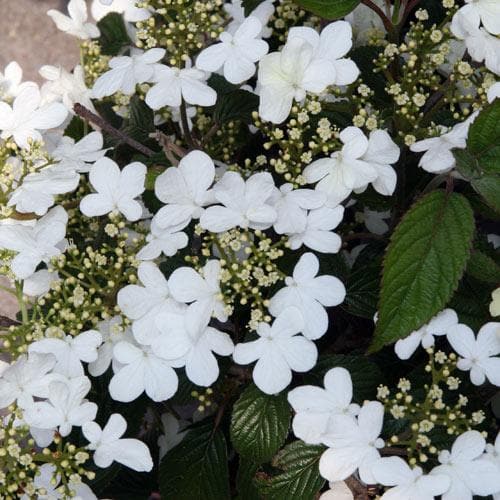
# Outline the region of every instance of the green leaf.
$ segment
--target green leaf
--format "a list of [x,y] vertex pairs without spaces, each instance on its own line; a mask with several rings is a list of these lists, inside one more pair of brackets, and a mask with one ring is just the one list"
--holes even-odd
[[259,5],[265,1],[266,0],[242,0],[241,4],[244,9],[244,13],[245,17],[248,17]]
[[277,395],[267,395],[260,391],[255,385],[251,384],[247,387],[233,407],[230,430],[232,445],[241,456],[258,463],[268,461],[284,443],[287,436],[290,422],[290,409],[285,393]]
[[219,124],[223,124],[232,121],[240,120],[245,123],[252,123],[252,112],[258,108],[259,97],[253,93],[239,89],[220,96],[216,104],[214,112],[214,120]]
[[214,430],[212,423],[191,429],[181,443],[168,452],[161,462],[159,474],[160,493],[162,498],[180,500],[230,500],[227,448],[223,433],[219,430]]
[[122,129],[123,132],[137,141],[144,142],[150,140],[149,134],[155,131],[153,110],[146,105],[144,101],[137,96],[133,96],[131,100],[129,109],[130,111],[130,115],[127,124]]
[[99,41],[101,48],[101,53],[104,55],[117,56],[122,48],[129,45],[132,43],[128,35],[122,15],[115,13],[109,13],[97,23],[97,25],[101,33]]
[[486,254],[478,250],[474,250],[468,263],[467,268],[467,273],[478,280],[483,282],[496,284],[500,282],[500,267],[494,259]]
[[256,480],[259,491],[265,497],[274,500],[288,500],[292,499],[309,500],[313,500],[318,492],[326,481],[320,476],[319,469],[319,460],[325,448],[321,446],[308,445],[301,441],[296,441],[284,447],[273,460],[272,465],[276,468],[280,470],[276,475],[268,476],[261,473]]
[[426,323],[446,306],[457,286],[469,259],[474,230],[474,217],[469,203],[462,195],[438,190],[428,194],[413,205],[396,228],[393,234],[385,256],[378,319],[371,351],[375,351],[386,345],[406,336]]
[[238,471],[236,479],[236,486],[238,493],[236,500],[261,500],[256,486],[254,483],[254,478],[258,470],[259,465],[240,457]]
[[467,150],[475,156],[481,155],[481,160],[485,161],[485,154],[487,160],[494,158],[500,162],[500,143],[498,142],[500,138],[500,100],[494,100],[491,104],[483,109],[471,125],[469,131],[467,142]]
[[343,17],[351,12],[359,4],[361,0],[295,0],[296,3],[305,9],[325,19],[337,19]]
[[64,135],[70,137],[76,141],[76,142],[80,140],[84,137],[85,133],[85,122],[79,117],[75,115],[71,120],[64,132]]

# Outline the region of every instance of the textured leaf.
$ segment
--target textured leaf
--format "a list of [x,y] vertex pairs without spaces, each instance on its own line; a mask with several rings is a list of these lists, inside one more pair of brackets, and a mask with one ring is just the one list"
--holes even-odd
[[423,325],[445,307],[457,287],[469,257],[474,230],[474,220],[471,208],[467,200],[461,194],[449,193],[438,190],[430,193],[413,205],[399,224],[393,234],[385,256],[379,310],[379,316],[371,349],[373,351],[406,336]]
[[252,11],[265,1],[266,0],[242,0],[241,4],[244,9],[244,13],[247,18],[252,12]]
[[360,2],[360,0],[295,0],[296,3],[305,9],[317,15],[326,19],[337,19],[343,17],[351,12]]
[[267,461],[276,453],[283,444],[287,436],[290,422],[290,408],[285,393],[274,396],[264,394],[253,384],[247,387],[233,407],[230,430],[232,443],[240,455],[255,462],[260,463]]
[[240,457],[238,471],[236,479],[236,486],[238,493],[237,500],[260,500],[260,496],[257,488],[254,482],[254,478],[257,472],[259,465]]
[[261,494],[266,498],[274,500],[288,500],[292,499],[309,500],[313,500],[318,492],[322,487],[325,481],[320,475],[318,466],[319,460],[325,448],[321,446],[316,446],[308,445],[301,441],[296,441],[283,448],[273,461],[272,465],[282,471],[277,474],[270,477],[261,473],[258,477],[257,482],[257,486]]
[[154,112],[146,105],[144,101],[137,96],[133,96],[129,108],[130,112],[130,116],[126,125],[122,129],[127,135],[138,141],[143,142],[150,140],[149,134],[155,131],[154,120]]
[[496,283],[500,283],[500,267],[494,259],[481,251],[474,250],[468,263],[467,268],[467,273],[480,281],[496,284]]
[[239,89],[220,96],[216,104],[214,112],[214,119],[217,123],[221,124],[233,121],[239,120],[245,123],[251,123],[252,119],[252,112],[258,108],[259,97],[253,93]]
[[226,442],[223,434],[219,429],[214,432],[213,425],[205,425],[190,430],[181,443],[167,453],[160,464],[159,479],[161,497],[166,499],[185,500],[225,500],[230,498]]
[[130,45],[131,41],[127,32],[124,21],[123,16],[115,12],[113,12],[108,14],[97,23],[97,25],[101,33],[99,41],[101,48],[101,53],[104,55],[116,56],[124,46]]

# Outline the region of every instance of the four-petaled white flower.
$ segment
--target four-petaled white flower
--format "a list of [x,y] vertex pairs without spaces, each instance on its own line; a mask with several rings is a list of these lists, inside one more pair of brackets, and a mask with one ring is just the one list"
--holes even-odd
[[84,40],[91,38],[96,38],[100,36],[100,31],[94,24],[87,22],[88,18],[87,5],[85,0],[70,0],[67,7],[69,16],[67,16],[56,10],[51,9],[47,13],[54,21],[58,29],[68,34]]
[[[227,13],[230,21],[226,29],[227,32],[234,34],[245,20],[246,18],[244,8],[242,5],[242,0],[233,0],[229,3],[225,3],[223,7]],[[259,3],[255,9],[250,12],[249,16],[257,18],[262,24],[261,37],[266,38],[272,34],[272,29],[266,27],[267,24],[275,9],[272,0],[265,0]]]
[[323,434],[328,430],[331,417],[338,414],[356,415],[359,411],[359,405],[352,403],[353,390],[351,376],[345,368],[337,367],[329,370],[324,377],[324,389],[310,385],[297,387],[288,393],[288,400],[295,413],[292,424],[293,432],[296,437],[309,444],[318,444],[322,443]]
[[385,486],[391,487],[381,497],[382,500],[431,500],[447,491],[450,485],[450,481],[449,477],[443,474],[424,475],[421,467],[410,468],[408,464],[400,457],[393,456],[379,459],[372,465],[372,473],[377,482]]
[[11,269],[18,279],[24,279],[32,275],[40,262],[49,262],[51,258],[60,255],[65,244],[64,240],[68,218],[66,211],[60,206],[56,206],[32,226],[22,224],[0,225],[0,247],[18,252],[11,262]]
[[25,408],[33,404],[33,397],[47,397],[49,383],[55,379],[54,375],[50,373],[56,363],[56,359],[53,355],[35,354],[31,354],[28,356],[23,354],[16,359],[11,365],[7,365],[0,374],[0,408],[5,408],[16,401],[19,407]]
[[127,95],[132,95],[135,91],[137,85],[151,80],[160,67],[159,61],[165,56],[165,49],[155,48],[143,52],[134,53],[130,56],[120,56],[112,58],[109,62],[110,70],[100,76],[96,81],[92,90],[92,96],[98,99],[112,95],[119,91]]
[[450,309],[445,309],[433,318],[428,323],[412,333],[406,338],[398,340],[395,345],[395,351],[398,357],[403,360],[409,359],[417,349],[420,343],[425,350],[434,345],[434,336],[441,336],[446,335],[451,328],[458,324],[458,318],[454,310]]
[[292,380],[292,371],[299,372],[308,372],[316,363],[318,353],[315,344],[310,340],[298,334],[304,330],[304,321],[301,312],[295,308],[287,308],[274,321],[272,325],[265,323],[260,323],[257,328],[259,339],[249,342],[236,344],[233,356],[236,363],[244,365],[257,361],[253,371],[253,379],[258,388],[268,394],[276,394],[286,388]]
[[0,99],[5,99],[9,100],[16,97],[26,86],[38,86],[33,82],[22,82],[23,74],[22,67],[15,61],[11,61],[4,69],[4,73],[0,72]]
[[116,210],[120,212],[130,221],[136,221],[141,217],[143,210],[141,205],[135,198],[144,192],[147,169],[145,165],[139,162],[130,163],[121,170],[113,160],[103,157],[96,162],[90,169],[89,180],[91,184],[97,192],[86,196],[80,201],[80,209],[83,214],[90,217],[103,215]]
[[[494,464],[500,473],[500,431],[497,436],[494,444],[487,444],[485,452],[479,460],[485,460],[490,462]],[[493,493],[493,500],[500,500],[500,487],[499,490]]]
[[64,437],[69,435],[73,426],[80,426],[95,419],[98,407],[95,403],[89,402],[84,399],[90,390],[91,386],[90,380],[84,376],[80,376],[66,380],[58,380],[52,381],[49,385],[48,399],[45,401],[39,401],[28,407],[23,414],[25,421],[30,425],[40,429],[52,429],[57,428],[60,435]]
[[463,7],[462,7],[467,15],[474,11],[474,16],[478,15],[480,18],[483,25],[488,32],[493,35],[500,35],[500,4],[495,0],[465,0],[468,5]]
[[261,22],[255,17],[250,16],[242,23],[234,33],[224,32],[219,36],[220,42],[212,45],[202,51],[198,56],[196,61],[196,65],[199,69],[210,72],[214,72],[222,68],[224,76],[230,83],[239,84],[249,79],[254,75],[256,68],[255,63],[259,61],[268,51],[269,47],[267,43],[259,38],[262,28]]
[[20,148],[29,148],[29,140],[38,141],[42,141],[42,136],[39,130],[46,130],[57,127],[63,123],[68,113],[66,108],[63,104],[55,102],[43,105],[41,105],[41,96],[40,91],[37,86],[31,85],[23,88],[19,93],[11,106],[5,102],[0,102],[0,138],[5,139],[12,138]]
[[158,258],[162,253],[168,257],[174,256],[178,250],[185,248],[188,244],[189,240],[187,234],[181,231],[188,225],[188,221],[177,225],[171,226],[162,229],[153,217],[150,229],[150,233],[146,237],[146,245],[138,252],[136,256],[138,260],[152,260]]
[[337,277],[324,275],[318,277],[319,268],[319,260],[313,253],[305,253],[300,259],[293,270],[293,277],[286,277],[285,282],[286,286],[278,291],[270,300],[269,310],[273,316],[278,316],[291,307],[298,309],[303,317],[303,335],[311,340],[318,339],[326,333],[328,326],[328,317],[325,307],[330,307],[338,305],[343,302],[346,292],[344,285]]
[[270,197],[276,189],[271,175],[266,172],[257,173],[248,178],[245,182],[239,173],[227,171],[213,189],[215,198],[224,206],[217,205],[208,207],[200,217],[200,224],[204,229],[214,232],[223,232],[235,227],[258,229],[268,229],[275,221],[278,215],[275,209],[270,203]]
[[460,357],[457,363],[457,367],[461,370],[470,371],[470,376],[471,382],[475,385],[482,385],[487,378],[490,383],[500,387],[500,350],[500,323],[491,322],[484,325],[479,331],[476,339],[474,333],[468,326],[461,324],[455,325],[448,330],[447,338],[452,347]]
[[151,348],[122,341],[115,345],[113,353],[114,358],[122,365],[115,373],[109,384],[109,393],[114,400],[122,402],[129,402],[135,400],[144,392],[154,401],[159,402],[167,400],[176,393],[178,386],[178,376],[172,367],[172,363],[156,355]]
[[363,405],[357,418],[346,415],[334,415],[330,420],[329,428],[324,435],[323,442],[330,448],[323,453],[320,459],[319,466],[321,475],[329,481],[337,481],[344,480],[357,470],[362,481],[368,484],[376,483],[371,470],[372,466],[376,460],[380,458],[380,454],[378,450],[384,446],[384,441],[379,437],[382,430],[384,411],[383,405],[376,401],[370,401]]
[[93,450],[93,458],[94,462],[98,467],[107,468],[115,461],[137,471],[148,471],[152,469],[153,463],[150,452],[147,446],[139,440],[127,438],[121,439],[126,430],[127,426],[126,420],[120,415],[115,413],[110,416],[108,421],[103,429],[96,422],[88,422],[82,426],[82,431],[84,436],[89,442],[88,449]]
[[203,268],[202,275],[190,267],[181,267],[176,269],[171,275],[169,279],[169,284],[170,292],[173,298],[180,302],[186,303],[197,302],[201,308],[208,310],[209,314],[213,314],[218,320],[223,322],[227,320],[227,313],[225,309],[225,305],[221,297],[220,282],[220,276],[221,268],[219,260],[209,260]]
[[332,231],[339,225],[343,218],[344,212],[344,207],[340,205],[334,208],[324,207],[309,212],[306,219],[306,225],[303,231],[298,233],[289,233],[289,242],[291,250],[296,250],[303,245],[318,252],[325,253],[337,253],[340,249],[342,242],[340,236]]
[[219,375],[218,363],[214,353],[227,357],[233,353],[234,345],[229,335],[208,325],[211,315],[211,310],[198,301],[187,308],[183,314],[174,315],[166,313],[157,317],[157,325],[163,334],[157,338],[152,347],[154,352],[163,357],[167,358],[182,353],[178,361],[184,365],[188,379],[196,385],[208,387],[216,381]]
[[485,440],[479,432],[472,430],[464,433],[457,437],[450,451],[444,450],[440,452],[438,458],[441,465],[437,466],[431,471],[431,475],[437,474],[448,476],[451,482],[450,486],[442,496],[442,500],[472,500],[473,495],[486,496],[500,491],[500,478],[497,467],[489,461],[481,459],[486,445]]
[[307,222],[307,210],[318,209],[324,205],[326,201],[326,194],[310,189],[293,189],[292,183],[287,183],[282,185],[279,189],[275,191],[273,203],[275,209],[277,213],[277,219],[273,226],[275,230],[278,234],[294,233],[301,233],[306,230]]
[[368,184],[375,181],[379,175],[378,169],[372,162],[362,159],[368,150],[369,140],[359,128],[350,126],[343,130],[340,134],[340,138],[344,145],[341,150],[333,153],[330,158],[323,158],[315,161],[306,167],[304,175],[308,184],[317,182],[316,189],[325,192],[328,197],[328,204],[333,207],[337,205],[348,197],[353,190],[363,189]]
[[154,220],[158,227],[163,229],[168,227],[190,222],[192,218],[198,219],[203,211],[203,207],[214,201],[209,189],[215,179],[215,167],[213,161],[206,153],[197,150],[189,153],[180,160],[178,167],[170,167],[155,180],[155,193],[158,199],[167,205],[155,214]]
[[84,373],[82,362],[90,363],[97,359],[97,349],[102,342],[102,337],[100,333],[94,330],[88,330],[76,336],[67,335],[62,338],[46,338],[33,342],[29,347],[29,353],[35,353],[52,354],[58,359],[53,371],[69,377],[75,377],[82,376]]

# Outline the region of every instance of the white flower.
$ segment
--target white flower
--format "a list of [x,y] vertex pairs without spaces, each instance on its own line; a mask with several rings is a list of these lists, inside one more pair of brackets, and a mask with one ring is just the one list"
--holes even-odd
[[98,467],[107,468],[115,461],[137,471],[148,471],[152,469],[153,465],[152,459],[148,447],[143,443],[136,439],[120,439],[126,430],[127,424],[124,418],[120,415],[115,413],[110,416],[108,421],[103,429],[95,422],[86,423],[82,428],[83,435],[89,442],[88,448],[94,451],[93,458],[94,462]]
[[117,342],[114,348],[113,355],[123,366],[117,370],[109,384],[109,392],[113,400],[124,402],[129,402],[135,400],[144,392],[154,401],[159,402],[167,400],[176,393],[178,385],[178,378],[170,362],[157,356],[148,346],[136,346],[128,342]]
[[407,337],[396,342],[395,347],[395,351],[398,357],[403,360],[409,359],[421,344],[424,350],[434,345],[434,336],[441,336],[446,335],[451,328],[458,324],[458,318],[454,310],[450,309],[445,309],[433,318],[428,323],[412,333]]
[[328,196],[328,204],[333,207],[337,205],[348,197],[353,190],[361,189],[378,178],[379,174],[378,168],[372,162],[362,159],[368,150],[369,141],[359,128],[350,126],[343,130],[340,134],[340,138],[344,145],[341,151],[334,152],[330,158],[319,159],[308,165],[304,171],[304,175],[308,184],[317,182],[316,189],[325,192]]
[[496,83],[492,85],[489,89],[487,93],[488,103],[492,103],[495,99],[500,98],[500,82],[496,82]]
[[93,0],[91,8],[92,15],[97,22],[111,12],[115,12],[123,15],[124,20],[129,23],[134,23],[139,21],[143,21],[151,17],[151,13],[147,9],[136,7],[136,0]]
[[64,437],[69,435],[73,426],[80,426],[95,419],[98,407],[95,403],[89,402],[84,399],[92,387],[90,381],[85,375],[67,380],[58,380],[52,381],[49,385],[48,399],[45,401],[37,402],[31,405],[24,411],[23,415],[25,420],[28,424],[40,429],[52,429],[57,428],[60,435]]
[[[233,0],[229,3],[225,3],[223,7],[228,14],[230,21],[226,29],[229,33],[234,34],[245,20],[246,19],[244,9],[242,5],[242,0]],[[258,5],[249,15],[258,19],[261,23],[262,27],[261,36],[265,38],[269,37],[272,33],[272,29],[266,27],[267,24],[275,9],[272,0],[265,0]]]
[[372,467],[372,473],[377,482],[385,486],[392,486],[382,495],[381,499],[386,500],[431,500],[447,491],[450,485],[450,478],[443,474],[424,475],[422,469],[418,466],[412,469],[409,466],[402,458],[394,456],[377,460]]
[[29,277],[35,272],[37,265],[41,262],[49,262],[52,257],[59,255],[64,244],[64,239],[68,217],[66,211],[60,206],[56,206],[32,226],[22,224],[0,225],[0,247],[18,252],[11,262],[11,269],[18,279],[23,279]]
[[272,326],[266,323],[260,323],[257,328],[258,340],[237,344],[234,351],[233,357],[236,363],[245,365],[258,360],[253,370],[253,379],[258,388],[268,394],[276,394],[286,388],[292,380],[292,370],[298,372],[308,372],[316,363],[318,352],[313,342],[298,334],[304,329],[304,323],[302,315],[297,308],[287,308],[273,322]]
[[[96,327],[102,338],[102,343],[97,349],[97,359],[89,363],[88,368],[89,373],[94,377],[99,376],[106,372],[113,360],[113,351],[115,344],[121,341],[130,339],[131,337],[128,330],[122,326],[123,319],[119,316],[115,316],[110,319],[99,322]],[[114,361],[114,368],[116,364]]]
[[15,61],[11,61],[5,68],[3,74],[0,71],[0,99],[8,99],[15,98],[26,86],[38,86],[33,82],[22,82],[23,72],[21,66]]
[[[489,33],[484,28],[480,28],[481,18],[478,11],[471,3],[463,7],[454,15],[451,25],[451,30],[454,36],[460,40],[464,40],[468,51],[472,59],[477,62],[483,62],[488,69],[494,73],[500,74],[500,39]],[[495,19],[495,16],[491,16],[490,19]]]
[[[500,473],[500,433],[498,433],[494,444],[486,444],[486,451],[480,459],[488,461],[492,463],[496,466],[498,472]],[[493,500],[500,500],[500,487],[498,491],[493,494]]]
[[197,302],[188,307],[183,315],[173,315],[165,313],[157,318],[157,325],[163,334],[157,338],[152,347],[153,351],[163,358],[170,359],[181,352],[179,361],[184,365],[188,379],[196,385],[208,387],[216,381],[219,375],[219,369],[217,360],[213,353],[225,356],[231,355],[234,349],[234,345],[229,335],[214,328],[208,326],[212,310]]
[[438,459],[441,464],[432,470],[431,474],[447,475],[452,483],[449,488],[442,496],[442,500],[472,500],[472,495],[487,496],[500,490],[500,478],[497,467],[489,461],[481,459],[486,445],[485,440],[478,431],[468,431],[457,437],[450,452],[446,450],[440,452]]
[[311,28],[291,28],[287,42],[281,52],[274,52],[263,57],[259,64],[258,80],[260,87],[260,96],[259,115],[265,120],[275,123],[281,123],[287,118],[294,100],[301,102],[305,97],[307,92],[318,94],[324,91],[329,84],[346,85],[355,81],[360,71],[352,61],[342,58],[352,46],[352,32],[349,24],[343,21],[338,21],[327,26],[320,35]]
[[414,152],[426,152],[420,159],[419,166],[429,172],[438,174],[447,172],[455,167],[455,159],[452,150],[456,148],[461,149],[465,148],[469,128],[472,121],[469,119],[454,126],[449,132],[444,133],[440,136],[422,140],[415,143],[410,146],[410,150]]
[[359,405],[351,403],[353,391],[351,376],[345,368],[337,367],[329,370],[324,377],[324,389],[310,385],[297,387],[288,393],[288,400],[295,413],[292,424],[293,432],[297,438],[309,444],[320,444],[324,433],[328,430],[328,426],[331,416],[338,414],[356,415],[359,411]]
[[41,296],[45,294],[50,290],[52,283],[60,281],[60,277],[56,271],[50,271],[47,269],[42,269],[37,271],[29,277],[24,280],[23,285],[23,293],[28,296],[33,297],[37,297]]
[[178,444],[179,444],[187,433],[183,428],[189,422],[180,421],[171,414],[169,413],[164,413],[161,417],[162,428],[164,433],[158,437],[158,443],[160,459],[164,457],[166,453],[172,449]]
[[341,246],[342,242],[340,237],[333,231],[343,219],[344,211],[344,207],[340,205],[334,208],[324,207],[309,212],[306,219],[306,226],[302,232],[289,234],[289,242],[291,250],[296,250],[303,245],[318,252],[325,253],[337,253]]
[[223,206],[212,206],[206,209],[200,218],[200,224],[204,229],[218,233],[223,232],[235,227],[258,229],[267,229],[273,224],[277,217],[276,210],[268,202],[275,189],[274,182],[271,175],[266,172],[257,173],[248,178],[245,182],[239,173],[227,171],[213,189],[215,197]]
[[12,107],[5,102],[0,102],[0,128],[1,132],[0,137],[4,139],[12,138],[20,148],[27,148],[29,145],[29,139],[36,141],[42,141],[42,136],[39,131],[54,128],[62,124],[66,118],[67,114],[67,110],[65,106],[56,102],[44,105],[41,105],[41,95],[37,86],[31,85],[23,88],[14,100]]
[[226,31],[219,36],[220,42],[212,45],[203,50],[198,56],[196,61],[196,65],[199,69],[210,72],[215,72],[222,67],[224,76],[230,83],[239,84],[249,79],[254,75],[256,68],[255,63],[259,61],[268,51],[269,47],[267,43],[259,38],[262,28],[262,24],[257,18],[250,16],[243,22],[233,34]]
[[69,17],[56,10],[51,9],[47,13],[54,21],[58,29],[70,35],[83,39],[96,38],[100,36],[100,30],[93,24],[87,22],[88,16],[86,0],[70,0],[67,7],[69,15]]
[[8,206],[15,206],[17,211],[21,213],[34,213],[40,216],[45,215],[49,209],[54,203],[56,195],[67,193],[75,190],[79,184],[80,176],[74,172],[55,165],[47,167],[33,173],[28,174],[23,180],[21,185],[12,193],[9,199]]
[[97,192],[86,196],[80,201],[80,209],[83,214],[90,217],[99,216],[118,210],[130,221],[137,221],[142,216],[142,206],[135,198],[144,192],[147,169],[145,165],[139,162],[130,163],[121,170],[113,160],[103,157],[96,162],[90,169],[89,180],[91,184]]
[[97,360],[97,349],[102,342],[102,338],[100,333],[94,330],[88,330],[76,336],[67,335],[62,338],[45,338],[31,343],[29,347],[29,352],[48,354],[52,354],[58,359],[53,371],[69,377],[76,377],[84,375],[82,361],[89,363]]
[[6,367],[2,372],[0,376],[0,408],[5,408],[17,400],[17,404],[22,408],[30,406],[33,402],[33,397],[47,397],[49,383],[54,379],[54,375],[50,374],[56,363],[56,358],[51,355],[30,354],[28,358],[27,354],[19,356],[16,361]]
[[278,291],[270,300],[269,310],[273,316],[278,316],[290,307],[298,309],[303,317],[304,323],[302,331],[305,337],[312,340],[320,338],[326,333],[328,326],[328,317],[325,307],[330,307],[338,305],[343,302],[346,292],[345,287],[337,277],[327,275],[317,276],[319,269],[319,261],[313,253],[306,253],[301,256],[293,271],[293,277],[286,277],[285,282],[286,286]]
[[155,193],[158,199],[167,205],[156,213],[154,220],[158,227],[163,229],[168,227],[190,222],[192,218],[198,219],[203,211],[203,207],[214,201],[209,190],[215,178],[215,167],[213,161],[206,153],[197,150],[189,153],[180,160],[178,167],[170,167],[155,180]]
[[110,70],[100,76],[96,81],[92,90],[92,96],[98,99],[112,95],[119,91],[127,95],[132,95],[135,91],[136,85],[150,81],[161,66],[158,62],[165,56],[165,50],[160,48],[154,48],[144,52],[134,53],[130,56],[120,56],[112,58],[109,62]]
[[117,297],[117,302],[121,310],[129,319],[133,320],[132,329],[136,340],[142,344],[151,344],[153,338],[161,333],[156,327],[155,318],[164,310],[170,311],[176,307],[176,301],[171,298],[168,283],[166,279],[158,267],[153,262],[144,262],[139,265],[138,272],[139,279],[143,286],[139,285],[128,285],[120,290]]
[[88,172],[93,164],[104,156],[107,150],[103,148],[103,137],[101,132],[95,131],[85,136],[77,142],[69,136],[62,136],[54,149],[51,153],[52,157],[59,162],[59,167],[71,170],[80,173]]
[[330,489],[321,494],[318,500],[355,500],[353,494],[351,490],[344,481],[337,481],[331,482],[329,484]]
[[174,256],[180,249],[185,248],[188,244],[188,236],[182,230],[189,224],[185,222],[174,226],[170,226],[164,229],[160,228],[158,223],[153,218],[150,229],[150,233],[146,237],[147,244],[140,250],[136,256],[138,260],[152,260],[158,258],[162,253],[168,257]]
[[202,106],[211,106],[215,104],[217,97],[217,93],[210,87],[206,83],[206,73],[198,69],[187,67],[183,69],[169,67],[165,65],[161,65],[156,71],[152,81],[156,83],[146,94],[146,104],[154,110],[160,109],[166,106],[176,107],[181,106],[183,100],[187,103]]
[[385,234],[389,230],[389,226],[385,219],[391,218],[391,214],[390,210],[381,212],[377,211],[370,210],[366,207],[365,207],[362,214],[364,224],[368,230],[372,233],[379,235]]
[[494,385],[500,386],[500,349],[500,323],[491,322],[484,325],[479,331],[476,339],[473,332],[468,326],[462,324],[458,324],[450,328],[447,335],[447,338],[452,347],[460,357],[457,366],[460,370],[470,371],[470,376],[471,382],[475,385],[480,385],[484,383],[486,379]]
[[287,183],[282,185],[276,193],[273,202],[274,207],[277,213],[277,219],[273,226],[275,230],[278,234],[293,233],[300,233],[306,230],[307,222],[307,210],[318,209],[323,206],[326,201],[326,195],[320,192],[309,189],[293,189],[292,183]]
[[92,111],[95,111],[91,98],[91,90],[86,86],[84,78],[84,71],[81,65],[77,65],[71,73],[60,66],[55,66],[45,65],[40,68],[39,72],[42,77],[48,81],[42,86],[41,91],[42,97],[44,102],[62,101],[70,113],[73,113],[73,106],[77,103],[81,104]]
[[370,401],[363,405],[356,420],[346,415],[336,415],[331,418],[329,428],[322,441],[331,447],[322,454],[319,464],[320,474],[329,481],[336,481],[345,480],[358,469],[360,478],[364,483],[371,484],[376,483],[371,471],[372,464],[381,457],[378,450],[384,446],[384,441],[379,437],[382,430],[384,411],[384,407],[380,402]]
[[465,0],[469,7],[467,8],[468,16],[473,10],[479,16],[483,25],[488,32],[493,35],[500,35],[500,4],[495,0]]
[[[351,24],[353,31],[356,46],[367,45],[371,37],[379,35],[384,35],[386,31],[381,18],[376,12],[369,7],[363,4],[359,4],[352,12],[345,17],[345,20]],[[387,5],[384,0],[374,0],[374,3],[383,10],[385,11]]]

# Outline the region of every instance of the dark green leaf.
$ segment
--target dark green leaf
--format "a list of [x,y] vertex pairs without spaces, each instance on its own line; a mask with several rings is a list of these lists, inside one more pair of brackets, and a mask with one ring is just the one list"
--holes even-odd
[[232,121],[240,120],[245,123],[251,123],[252,119],[252,112],[257,109],[259,100],[258,96],[250,92],[239,89],[220,96],[216,104],[214,112],[214,120],[219,124],[223,124]]
[[474,217],[469,203],[462,195],[438,190],[428,194],[413,205],[396,228],[393,234],[385,256],[379,307],[379,316],[371,349],[373,351],[406,336],[426,323],[446,306],[457,286],[468,262],[474,231]]
[[237,500],[261,500],[256,486],[254,483],[254,478],[257,472],[259,465],[240,457],[238,471],[236,479],[236,486],[238,494]]
[[276,475],[268,476],[261,473],[257,480],[257,486],[261,494],[266,498],[274,500],[288,500],[292,499],[309,500],[313,500],[318,492],[322,487],[325,481],[320,475],[318,466],[319,460],[325,448],[321,446],[308,445],[301,441],[296,441],[283,448],[273,461],[271,465],[280,470]]
[[343,17],[351,12],[360,2],[360,0],[295,0],[296,3],[305,9],[325,19],[337,19]]
[[64,131],[64,135],[70,137],[76,141],[80,140],[84,137],[85,133],[85,123],[79,116],[74,116]]
[[237,452],[242,456],[257,463],[268,461],[279,449],[283,444],[287,436],[290,422],[290,409],[285,393],[277,395],[267,395],[260,391],[255,385],[251,384],[247,387],[233,407],[230,430],[232,443]]
[[266,0],[242,0],[241,4],[244,9],[245,18],[246,17],[248,17],[259,5],[265,1]]
[[97,25],[101,33],[99,41],[101,48],[101,54],[106,55],[114,56],[118,55],[122,48],[131,44],[131,41],[128,35],[122,15],[114,12],[108,14],[97,23]]
[[166,499],[179,500],[229,500],[230,497],[226,442],[223,433],[219,430],[214,431],[213,424],[208,424],[190,430],[181,443],[167,453],[160,464],[159,479],[161,497]]
[[483,282],[496,284],[500,282],[500,267],[496,261],[491,257],[480,251],[474,250],[467,265],[467,273],[474,277],[476,279]]
[[150,140],[149,134],[155,131],[154,120],[154,114],[151,108],[146,105],[144,101],[137,96],[133,96],[131,100],[129,109],[130,111],[130,116],[126,125],[122,129],[123,132],[134,139],[140,142],[145,142]]

